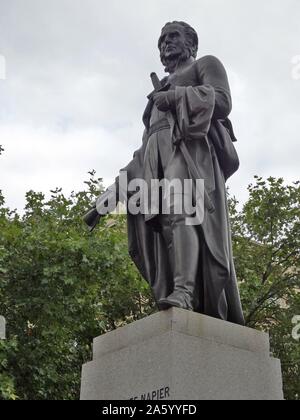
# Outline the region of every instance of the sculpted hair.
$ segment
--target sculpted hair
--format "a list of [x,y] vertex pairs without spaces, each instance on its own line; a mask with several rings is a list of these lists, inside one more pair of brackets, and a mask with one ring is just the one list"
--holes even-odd
[[[191,58],[192,57],[197,58],[198,49],[199,41],[197,32],[188,24],[186,22],[178,21],[172,21],[174,22],[169,22],[163,27],[162,31],[163,33],[164,29],[171,25],[176,24],[181,26],[184,30],[186,38],[186,46],[189,50]],[[160,50],[161,44],[161,36],[159,39],[158,46]]]

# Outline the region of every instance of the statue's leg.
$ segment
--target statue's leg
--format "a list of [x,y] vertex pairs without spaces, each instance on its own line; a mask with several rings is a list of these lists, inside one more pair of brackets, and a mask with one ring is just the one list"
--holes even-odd
[[201,266],[203,286],[203,312],[205,315],[224,320],[228,320],[228,306],[225,287],[228,282],[229,278],[228,270],[224,267],[213,257],[206,244],[203,242],[202,251]]
[[[196,226],[186,226],[186,218],[192,215],[185,213],[184,198],[185,191],[182,187],[180,192],[166,191],[162,198],[162,208],[169,210],[167,215],[160,215],[159,218],[163,234],[169,250],[169,258],[173,273],[173,292],[166,298],[159,300],[158,304],[160,309],[164,310],[173,307],[177,307],[188,310],[194,310],[199,306],[198,299],[194,299],[200,294],[195,292],[198,287],[197,283],[200,246],[200,241]],[[170,135],[170,131],[160,131],[158,140],[159,156],[162,169],[163,178],[170,181],[180,180],[183,188],[184,180],[190,180],[190,175],[185,161],[179,149],[173,145]]]
[[199,236],[195,227],[186,225],[186,215],[160,215],[160,221],[164,237],[169,250],[169,253],[173,267],[173,275],[174,289],[172,294],[165,299],[161,299],[158,303],[161,310],[168,309],[171,307],[177,307],[189,310],[194,310],[196,305],[195,292],[197,279],[200,247],[199,244]]

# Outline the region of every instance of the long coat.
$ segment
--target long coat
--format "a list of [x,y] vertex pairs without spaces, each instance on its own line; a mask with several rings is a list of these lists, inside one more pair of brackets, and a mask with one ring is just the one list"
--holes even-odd
[[[239,162],[233,143],[235,139],[230,121],[228,119],[232,107],[230,90],[226,72],[222,64],[216,57],[206,56],[196,61],[182,72],[173,75],[167,80],[171,85],[171,89],[175,89],[176,101],[176,115],[166,114],[170,124],[170,137],[177,137],[184,128],[186,144],[190,154],[205,184],[206,189],[215,208],[214,213],[205,212],[204,222],[199,228],[212,255],[227,270],[228,276],[216,289],[219,294],[225,292],[229,310],[228,321],[240,324],[244,323],[233,260],[231,237],[225,182],[239,167]],[[155,229],[154,217],[146,217],[142,214],[134,216],[128,213],[129,253],[143,277],[147,280],[151,287],[157,300],[168,296],[170,270],[167,263],[167,252],[161,233]],[[123,171],[127,172],[128,180],[139,178],[157,179],[158,173],[154,157],[150,172],[145,173],[145,156],[149,140],[148,134],[153,106],[151,99],[146,108],[143,118],[145,129],[142,146],[134,155],[133,159]]]

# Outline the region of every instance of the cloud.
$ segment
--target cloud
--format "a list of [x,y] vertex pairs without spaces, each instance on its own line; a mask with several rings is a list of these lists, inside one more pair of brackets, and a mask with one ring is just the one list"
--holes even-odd
[[[22,208],[24,201],[24,196],[27,191],[32,190],[47,193],[57,187],[62,187],[66,193],[81,190],[84,186],[83,182],[87,180],[89,171],[96,169],[99,176],[104,178],[107,184],[112,183],[125,163],[131,160],[133,153],[123,139],[123,135],[128,139],[137,138],[140,131],[138,126],[133,125],[113,132],[101,128],[84,128],[69,132],[57,131],[50,131],[45,128],[34,128],[26,126],[13,126],[9,125],[0,127],[0,138],[4,140],[5,152],[1,159],[0,176],[2,189],[9,205],[14,207]],[[139,147],[138,141],[135,147]]]
[[135,0],[52,0],[48,3],[37,0],[0,0],[0,52],[6,59],[6,80],[0,80],[0,142],[6,150],[0,161],[0,188],[4,190],[10,206],[23,208],[25,191],[32,189],[46,191],[60,185],[67,191],[80,188],[88,170],[96,169],[99,176],[104,177],[107,184],[116,176],[119,169],[127,164],[135,149],[139,148],[143,128],[141,118],[147,95],[151,89],[149,74],[153,70],[163,75],[156,44],[161,27],[167,21],[178,19],[188,21],[198,30],[200,41],[200,55],[213,54],[219,57],[227,68],[232,88],[234,108],[232,117],[239,142],[237,146],[241,157],[241,171],[230,183],[231,190],[243,201],[246,197],[246,188],[255,174],[281,176],[290,181],[299,178],[299,122],[300,82],[292,77],[292,57],[300,54],[298,18],[300,5],[298,0],[271,0],[246,2],[235,0],[199,0],[191,0],[187,3],[177,0],[153,0],[148,2]]

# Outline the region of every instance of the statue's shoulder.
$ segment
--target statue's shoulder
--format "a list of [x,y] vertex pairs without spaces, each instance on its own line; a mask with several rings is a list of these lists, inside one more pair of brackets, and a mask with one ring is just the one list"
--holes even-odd
[[195,66],[196,71],[197,79],[202,82],[211,78],[215,79],[219,79],[221,81],[227,80],[226,71],[224,66],[220,60],[216,57],[212,55],[207,55],[195,61]]
[[216,56],[210,55],[206,55],[196,60],[194,64],[197,68],[201,68],[202,69],[204,68],[214,66],[212,67],[218,66],[216,67],[222,66],[223,68],[223,65],[220,59],[219,60]]

